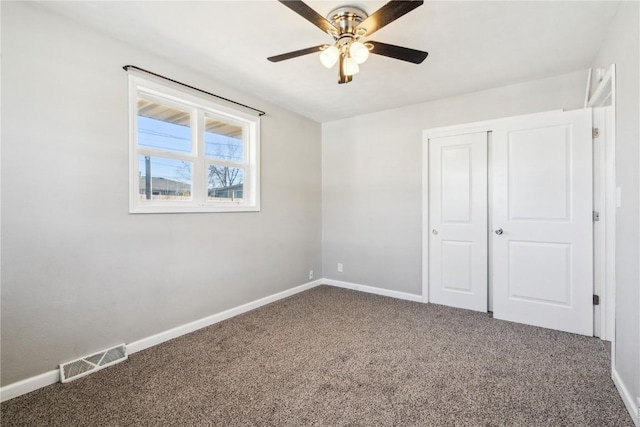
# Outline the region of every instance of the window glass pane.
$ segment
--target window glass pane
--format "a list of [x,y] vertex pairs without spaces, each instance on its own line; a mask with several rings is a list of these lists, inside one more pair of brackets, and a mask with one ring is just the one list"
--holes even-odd
[[223,166],[209,165],[208,170],[208,200],[213,201],[243,201],[243,191],[244,169]]
[[237,162],[243,162],[244,157],[243,148],[243,127],[221,121],[210,117],[205,117],[205,154],[207,157]]
[[192,200],[192,174],[193,166],[192,162],[158,157],[139,155],[139,196],[141,200],[148,200],[179,201]]
[[183,111],[144,99],[138,98],[137,106],[138,110],[137,120],[138,146],[165,150],[182,153],[192,153],[192,144],[190,122],[190,113],[187,111]]

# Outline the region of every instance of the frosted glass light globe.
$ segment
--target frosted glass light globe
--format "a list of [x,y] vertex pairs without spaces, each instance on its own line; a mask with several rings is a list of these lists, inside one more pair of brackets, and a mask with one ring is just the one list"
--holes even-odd
[[362,43],[357,41],[350,44],[349,51],[350,55],[356,62],[356,63],[360,64],[364,63],[367,59],[369,55],[369,51],[366,46]]
[[323,65],[327,68],[331,68],[337,61],[339,56],[339,52],[338,48],[334,46],[331,46],[326,49],[320,54],[320,60]]
[[345,58],[344,63],[344,74],[348,76],[351,76],[358,73],[359,71],[359,67],[357,62],[352,58],[347,57],[349,58]]

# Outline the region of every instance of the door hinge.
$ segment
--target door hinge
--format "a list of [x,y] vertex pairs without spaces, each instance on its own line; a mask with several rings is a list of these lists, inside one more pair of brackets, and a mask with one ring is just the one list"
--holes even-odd
[[600,300],[599,295],[593,295],[593,305],[598,305],[600,304]]
[[600,220],[600,215],[598,211],[592,211],[592,218],[593,222],[596,222]]
[[595,139],[599,137],[600,136],[600,132],[599,128],[592,128],[592,138]]

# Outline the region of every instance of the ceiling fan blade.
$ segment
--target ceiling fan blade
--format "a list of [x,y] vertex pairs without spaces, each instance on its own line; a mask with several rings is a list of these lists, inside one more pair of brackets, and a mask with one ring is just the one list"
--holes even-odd
[[335,32],[339,30],[326,19],[302,1],[300,0],[277,0],[282,4],[298,14],[325,32]]
[[373,47],[370,51],[370,53],[389,57],[417,64],[421,64],[428,55],[428,52],[413,49],[374,41],[369,42]]
[[304,49],[294,51],[279,55],[273,56],[266,59],[272,62],[278,62],[289,59],[317,52],[320,52],[323,47],[327,45],[324,44]]
[[391,0],[354,28],[356,32],[361,29],[367,30],[365,36],[369,36],[378,30],[404,15],[409,12],[422,5],[425,2],[421,0]]

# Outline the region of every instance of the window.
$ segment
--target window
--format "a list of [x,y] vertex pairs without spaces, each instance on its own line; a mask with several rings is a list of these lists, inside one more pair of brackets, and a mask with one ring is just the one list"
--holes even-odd
[[259,211],[259,118],[227,106],[218,104],[188,91],[130,72],[130,213]]

